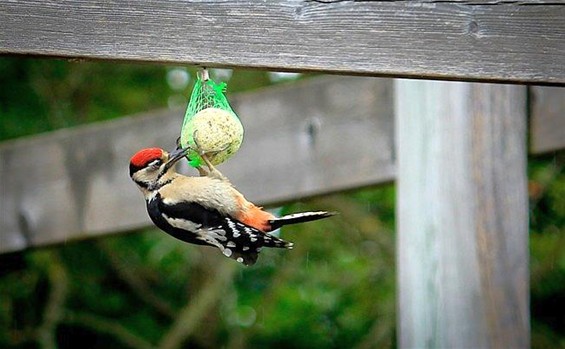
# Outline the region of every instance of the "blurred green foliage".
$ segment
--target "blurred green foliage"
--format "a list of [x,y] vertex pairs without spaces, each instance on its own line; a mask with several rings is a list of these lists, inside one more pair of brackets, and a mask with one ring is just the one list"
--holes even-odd
[[[0,256],[0,347],[4,348],[266,348],[386,348],[395,346],[394,189],[391,185],[322,197],[294,204],[284,210],[328,209],[341,212],[340,217],[306,225],[292,226],[284,230],[284,238],[298,242],[292,251],[264,251],[255,267],[244,268],[209,248],[184,244],[154,229]],[[181,91],[170,89],[166,77],[170,67],[148,65],[13,58],[0,58],[0,141],[165,107],[180,92],[187,100],[191,84]],[[534,348],[565,347],[565,236],[565,181],[563,152],[530,159],[532,318]],[[272,84],[267,73],[255,71],[235,71],[229,82],[229,92],[248,90]],[[186,70],[194,77],[194,69]]]
[[565,348],[565,292],[565,152],[561,151],[550,155],[529,159],[530,226],[530,243],[531,293],[532,341],[533,345],[538,348]]

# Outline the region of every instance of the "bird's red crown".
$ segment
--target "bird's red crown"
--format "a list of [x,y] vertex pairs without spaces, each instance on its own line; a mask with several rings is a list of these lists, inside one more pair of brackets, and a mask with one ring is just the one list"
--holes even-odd
[[146,148],[148,149],[143,149],[139,151],[134,155],[132,157],[130,161],[131,164],[137,167],[142,167],[153,160],[161,158],[163,154],[163,150],[159,148]]

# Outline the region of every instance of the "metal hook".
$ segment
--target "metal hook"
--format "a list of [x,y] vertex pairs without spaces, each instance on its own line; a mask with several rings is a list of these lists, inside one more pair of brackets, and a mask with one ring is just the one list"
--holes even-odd
[[202,70],[201,70],[197,72],[197,76],[200,80],[204,81],[208,81],[210,79],[209,77],[209,73],[207,69],[208,68],[203,67]]

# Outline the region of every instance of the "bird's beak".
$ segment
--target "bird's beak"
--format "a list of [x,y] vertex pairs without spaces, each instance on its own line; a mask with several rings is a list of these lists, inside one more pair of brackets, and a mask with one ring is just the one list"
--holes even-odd
[[187,152],[189,148],[177,148],[169,154],[169,159],[166,163],[165,166],[165,170],[167,170],[172,167],[175,163],[184,157],[185,157]]

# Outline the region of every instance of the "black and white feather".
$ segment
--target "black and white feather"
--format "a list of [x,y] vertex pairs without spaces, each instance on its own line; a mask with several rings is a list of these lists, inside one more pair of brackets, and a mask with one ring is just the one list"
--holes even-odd
[[274,219],[269,221],[272,230],[278,229],[282,226],[292,224],[303,223],[318,220],[324,218],[330,217],[335,215],[335,212],[319,211],[312,211],[310,212],[305,212],[290,214],[280,217]]
[[[147,209],[150,217],[156,226],[176,238],[189,243],[212,246],[217,248],[226,256],[246,265],[253,265],[256,261],[259,253],[263,247],[282,248],[292,249],[293,244],[271,235],[262,232],[230,217],[224,216],[215,210],[208,209],[197,203],[191,202],[182,202],[171,204],[165,204],[158,193],[147,202]],[[288,224],[291,219],[288,215],[286,220],[279,225]]]

